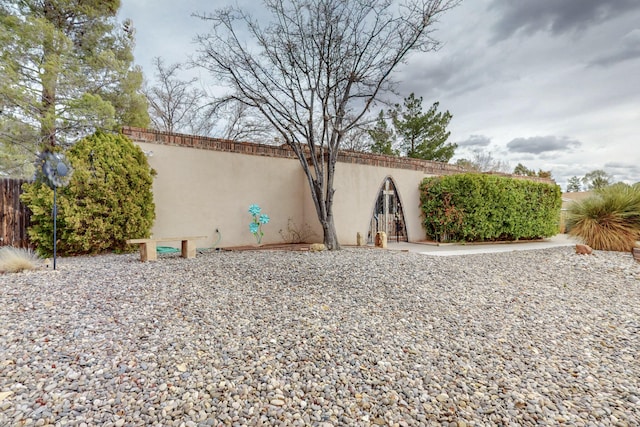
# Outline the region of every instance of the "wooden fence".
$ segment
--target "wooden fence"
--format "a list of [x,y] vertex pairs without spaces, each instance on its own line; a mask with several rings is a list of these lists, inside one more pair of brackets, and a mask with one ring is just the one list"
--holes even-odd
[[29,224],[31,212],[20,200],[19,197],[22,192],[21,185],[29,180],[0,178],[0,246],[11,246],[23,248],[29,247],[29,241],[27,232],[27,228]]

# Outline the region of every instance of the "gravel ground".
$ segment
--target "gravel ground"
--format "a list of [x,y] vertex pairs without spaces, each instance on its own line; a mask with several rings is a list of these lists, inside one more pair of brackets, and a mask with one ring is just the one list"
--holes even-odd
[[155,263],[139,263],[137,254],[59,259],[58,270],[0,275],[0,425],[144,426],[311,425],[317,426],[370,425],[518,426],[545,425],[598,426],[640,426],[640,265],[627,253],[596,252],[591,256],[576,255],[570,247],[541,250],[445,257],[369,249],[347,249],[334,253],[260,251],[204,253],[188,260],[165,254]]

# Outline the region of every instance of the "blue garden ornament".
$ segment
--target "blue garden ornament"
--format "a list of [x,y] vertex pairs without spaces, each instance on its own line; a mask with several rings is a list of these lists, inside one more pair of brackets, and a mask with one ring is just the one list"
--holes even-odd
[[68,185],[72,175],[73,171],[68,161],[64,155],[60,153],[55,153],[46,151],[39,154],[39,158],[42,173],[41,178],[50,188],[54,189]]
[[59,162],[56,167],[58,177],[65,177],[68,175],[69,169],[67,165],[63,162]]
[[270,220],[269,216],[261,212],[261,208],[256,204],[252,204],[249,208],[248,212],[252,215],[252,220],[249,224],[249,230],[256,238],[258,245],[260,245],[262,238],[264,234],[262,230],[262,225],[267,224]]
[[57,230],[57,188],[68,185],[72,175],[73,171],[68,161],[63,154],[45,151],[39,154],[39,161],[41,165],[42,179],[49,187],[53,189],[54,194],[53,211],[54,226],[53,235],[53,269],[56,269]]

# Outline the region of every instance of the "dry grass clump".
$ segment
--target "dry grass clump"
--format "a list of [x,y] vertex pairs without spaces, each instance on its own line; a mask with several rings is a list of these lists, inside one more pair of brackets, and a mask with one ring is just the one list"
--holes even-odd
[[40,259],[32,250],[11,247],[7,246],[7,247],[0,248],[0,273],[14,273],[26,270],[33,270],[39,267],[41,263]]
[[567,224],[570,229],[569,234],[579,237],[588,245],[597,250],[624,251],[631,251],[636,241],[640,239],[640,184],[632,186],[624,184],[615,184],[599,191],[595,195],[584,200],[573,204],[569,209],[567,219]]
[[303,226],[299,226],[295,223],[291,217],[289,217],[287,226],[286,230],[281,229],[279,232],[284,242],[289,244],[306,243],[310,241],[316,234],[306,222]]

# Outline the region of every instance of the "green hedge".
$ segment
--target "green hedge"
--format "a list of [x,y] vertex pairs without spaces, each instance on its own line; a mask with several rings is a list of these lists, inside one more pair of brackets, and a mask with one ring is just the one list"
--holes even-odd
[[425,178],[420,186],[421,209],[423,216],[423,225],[428,238],[437,241],[494,241],[543,238],[557,234],[561,203],[561,191],[558,185],[492,175],[470,173],[443,177]]
[[[74,170],[69,185],[57,190],[58,213],[57,218],[57,251],[61,255],[95,254],[107,251],[123,252],[132,248],[125,243],[125,239],[148,237],[155,217],[155,207],[151,190],[154,172],[150,167],[142,150],[125,136],[98,132],[75,144],[66,154]],[[32,211],[29,235],[41,255],[48,256],[53,253],[53,191],[42,182],[23,185],[24,192],[20,198]]]

